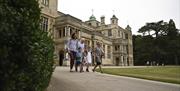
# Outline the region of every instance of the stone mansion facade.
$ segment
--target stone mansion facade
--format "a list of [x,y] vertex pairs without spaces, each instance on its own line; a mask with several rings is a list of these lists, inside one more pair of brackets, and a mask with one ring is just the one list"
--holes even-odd
[[70,61],[64,61],[65,51],[64,52],[65,46],[66,48],[65,44],[70,38],[72,33],[76,32],[78,34],[78,38],[83,38],[85,39],[85,43],[86,45],[92,47],[90,48],[95,48],[97,42],[101,43],[103,49],[105,53],[105,56],[103,57],[102,64],[105,65],[129,66],[133,66],[133,51],[132,38],[132,34],[131,29],[129,25],[124,29],[118,25],[118,18],[114,15],[112,16],[110,24],[105,24],[105,16],[100,17],[100,21],[97,21],[95,16],[93,15],[90,16],[89,20],[85,21],[85,22],[71,15],[62,13],[62,12],[57,11],[57,0],[39,0],[40,6],[42,9],[41,13],[42,11],[41,19],[42,17],[42,22],[40,25],[42,29],[43,30],[49,32],[49,34],[53,37],[55,44],[55,56],[56,54],[55,60],[56,64],[61,66],[62,65],[68,65]]

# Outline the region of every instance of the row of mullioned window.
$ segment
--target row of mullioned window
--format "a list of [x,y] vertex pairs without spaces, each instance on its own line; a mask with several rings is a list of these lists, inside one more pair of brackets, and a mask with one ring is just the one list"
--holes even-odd
[[[41,18],[40,29],[47,32],[48,30],[48,25],[49,19],[47,17],[43,16],[41,16]],[[42,5],[43,5],[47,7],[49,7],[49,0],[41,0]]]
[[[118,36],[120,37],[121,36],[123,38],[128,39],[128,34],[124,33],[126,34],[124,34],[119,31],[118,32]],[[108,36],[112,36],[112,30],[108,30]]]
[[49,0],[42,0],[42,3],[43,5],[48,7],[49,5]]
[[115,51],[125,51],[127,54],[129,51],[128,45],[123,45],[125,46],[121,45],[115,45],[114,48]]
[[[69,35],[72,35],[72,33],[76,32],[79,36],[79,33],[77,32],[81,31],[70,27],[71,28],[67,29],[69,27],[63,27],[61,28],[60,28],[59,32],[58,30],[59,34],[58,37],[61,38],[65,37]],[[70,34],[68,34],[69,32]]]
[[44,31],[48,31],[48,18],[43,16],[41,16],[41,18],[40,29]]

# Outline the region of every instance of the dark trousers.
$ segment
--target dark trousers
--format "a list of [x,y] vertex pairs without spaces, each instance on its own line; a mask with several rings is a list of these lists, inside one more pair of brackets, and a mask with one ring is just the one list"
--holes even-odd
[[73,69],[75,57],[76,57],[76,52],[72,51],[70,51],[70,69]]

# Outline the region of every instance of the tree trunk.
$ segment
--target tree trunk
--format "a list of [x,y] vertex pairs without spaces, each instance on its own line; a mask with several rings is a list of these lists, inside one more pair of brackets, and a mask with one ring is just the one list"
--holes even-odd
[[148,35],[150,36],[150,31],[148,31]]

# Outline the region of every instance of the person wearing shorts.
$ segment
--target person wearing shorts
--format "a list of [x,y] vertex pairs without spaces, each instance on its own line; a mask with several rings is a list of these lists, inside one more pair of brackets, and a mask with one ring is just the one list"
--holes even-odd
[[97,43],[97,45],[95,49],[95,54],[94,52],[95,56],[95,61],[96,63],[93,69],[92,68],[93,73],[98,65],[100,69],[101,74],[102,72],[103,74],[101,66],[102,62],[101,64],[102,60],[103,59],[101,59],[103,54],[105,53],[102,51],[100,43]]
[[80,72],[82,72],[82,51],[81,53],[82,49],[79,47],[77,52],[76,55],[75,67],[75,71],[78,72],[78,67],[80,67]]

